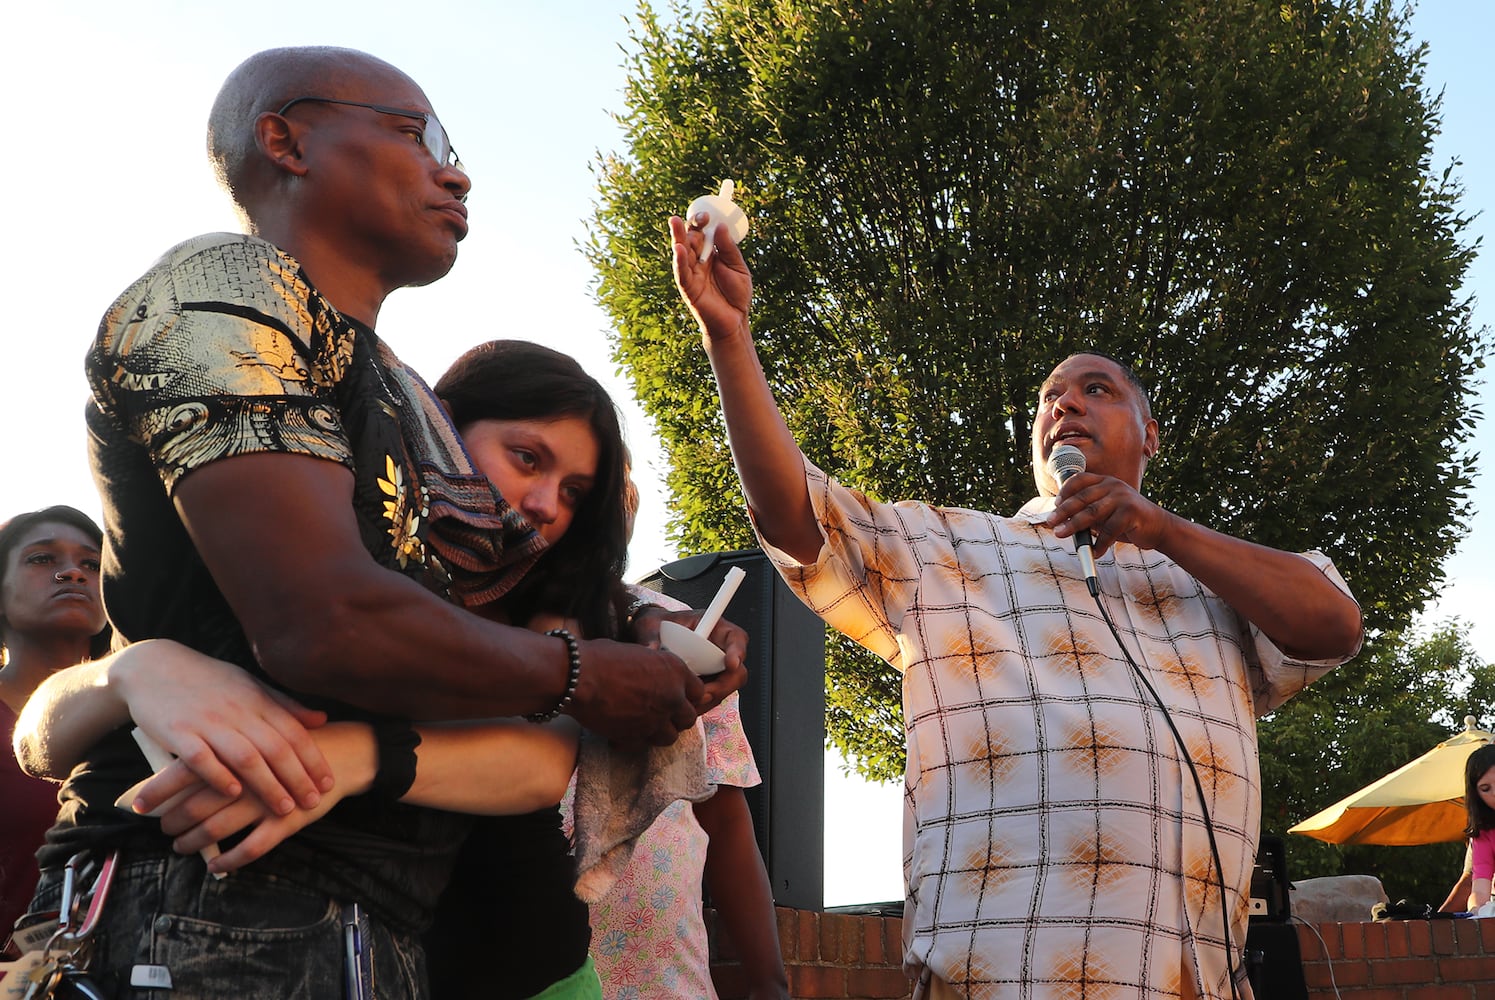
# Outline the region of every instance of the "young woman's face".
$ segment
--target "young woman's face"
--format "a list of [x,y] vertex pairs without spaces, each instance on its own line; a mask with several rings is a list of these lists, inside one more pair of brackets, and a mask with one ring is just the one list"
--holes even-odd
[[490,479],[509,504],[524,515],[549,544],[559,541],[569,528],[578,508],[595,485],[600,454],[600,446],[588,420],[578,416],[564,416],[551,421],[481,419],[462,428],[463,440],[477,467]]
[[1476,784],[1476,789],[1481,799],[1488,808],[1495,810],[1495,767],[1491,767],[1479,778]]
[[6,556],[4,581],[0,588],[0,609],[10,633],[92,636],[103,630],[106,621],[100,594],[100,554],[98,546],[81,530],[69,524],[41,522],[24,531]]

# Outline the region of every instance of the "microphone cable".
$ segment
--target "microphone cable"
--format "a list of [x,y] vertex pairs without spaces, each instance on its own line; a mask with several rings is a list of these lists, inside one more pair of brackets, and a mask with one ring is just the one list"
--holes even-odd
[[[1195,787],[1216,873],[1221,897],[1222,927],[1227,964],[1228,979],[1233,1000],[1241,1000],[1236,978],[1237,967],[1232,946],[1230,928],[1230,915],[1222,863],[1211,816],[1197,768],[1169,711],[1154,687],[1130,653],[1101,599],[1096,585],[1091,591],[1091,595],[1100,613],[1133,673],[1146,689],[1161,712],[1183,759],[1187,765]],[[1196,960],[1196,969],[1203,981],[1203,971]]]

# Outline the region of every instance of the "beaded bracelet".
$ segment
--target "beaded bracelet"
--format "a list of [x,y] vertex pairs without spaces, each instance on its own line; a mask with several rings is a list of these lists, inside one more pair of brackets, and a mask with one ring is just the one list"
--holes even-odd
[[639,597],[629,604],[623,616],[622,631],[625,636],[632,634],[636,620],[643,612],[652,608],[658,608],[663,607],[647,597]]
[[572,703],[577,691],[581,668],[581,661],[579,643],[569,630],[562,628],[547,630],[545,636],[559,637],[566,643],[568,656],[568,676],[564,694],[555,706],[547,712],[529,714],[524,717],[529,721],[536,723],[548,722],[562,713]]

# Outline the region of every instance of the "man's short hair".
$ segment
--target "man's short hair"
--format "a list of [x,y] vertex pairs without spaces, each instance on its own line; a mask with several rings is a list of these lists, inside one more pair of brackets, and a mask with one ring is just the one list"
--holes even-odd
[[1115,364],[1138,395],[1141,402],[1143,415],[1151,419],[1151,392],[1132,367],[1107,351],[1090,348],[1082,348],[1071,351],[1063,360],[1079,355],[1087,355],[1101,357]]

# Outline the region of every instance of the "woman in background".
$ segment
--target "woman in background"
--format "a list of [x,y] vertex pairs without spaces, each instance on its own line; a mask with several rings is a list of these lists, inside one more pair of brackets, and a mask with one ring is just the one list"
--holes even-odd
[[99,588],[101,529],[86,515],[72,507],[60,505],[18,515],[0,526],[0,657],[0,723],[8,745],[0,757],[0,922],[1,945],[29,901],[39,875],[35,855],[58,809],[56,786],[22,773],[8,747],[19,711],[35,688],[54,672],[106,652],[109,636]]

